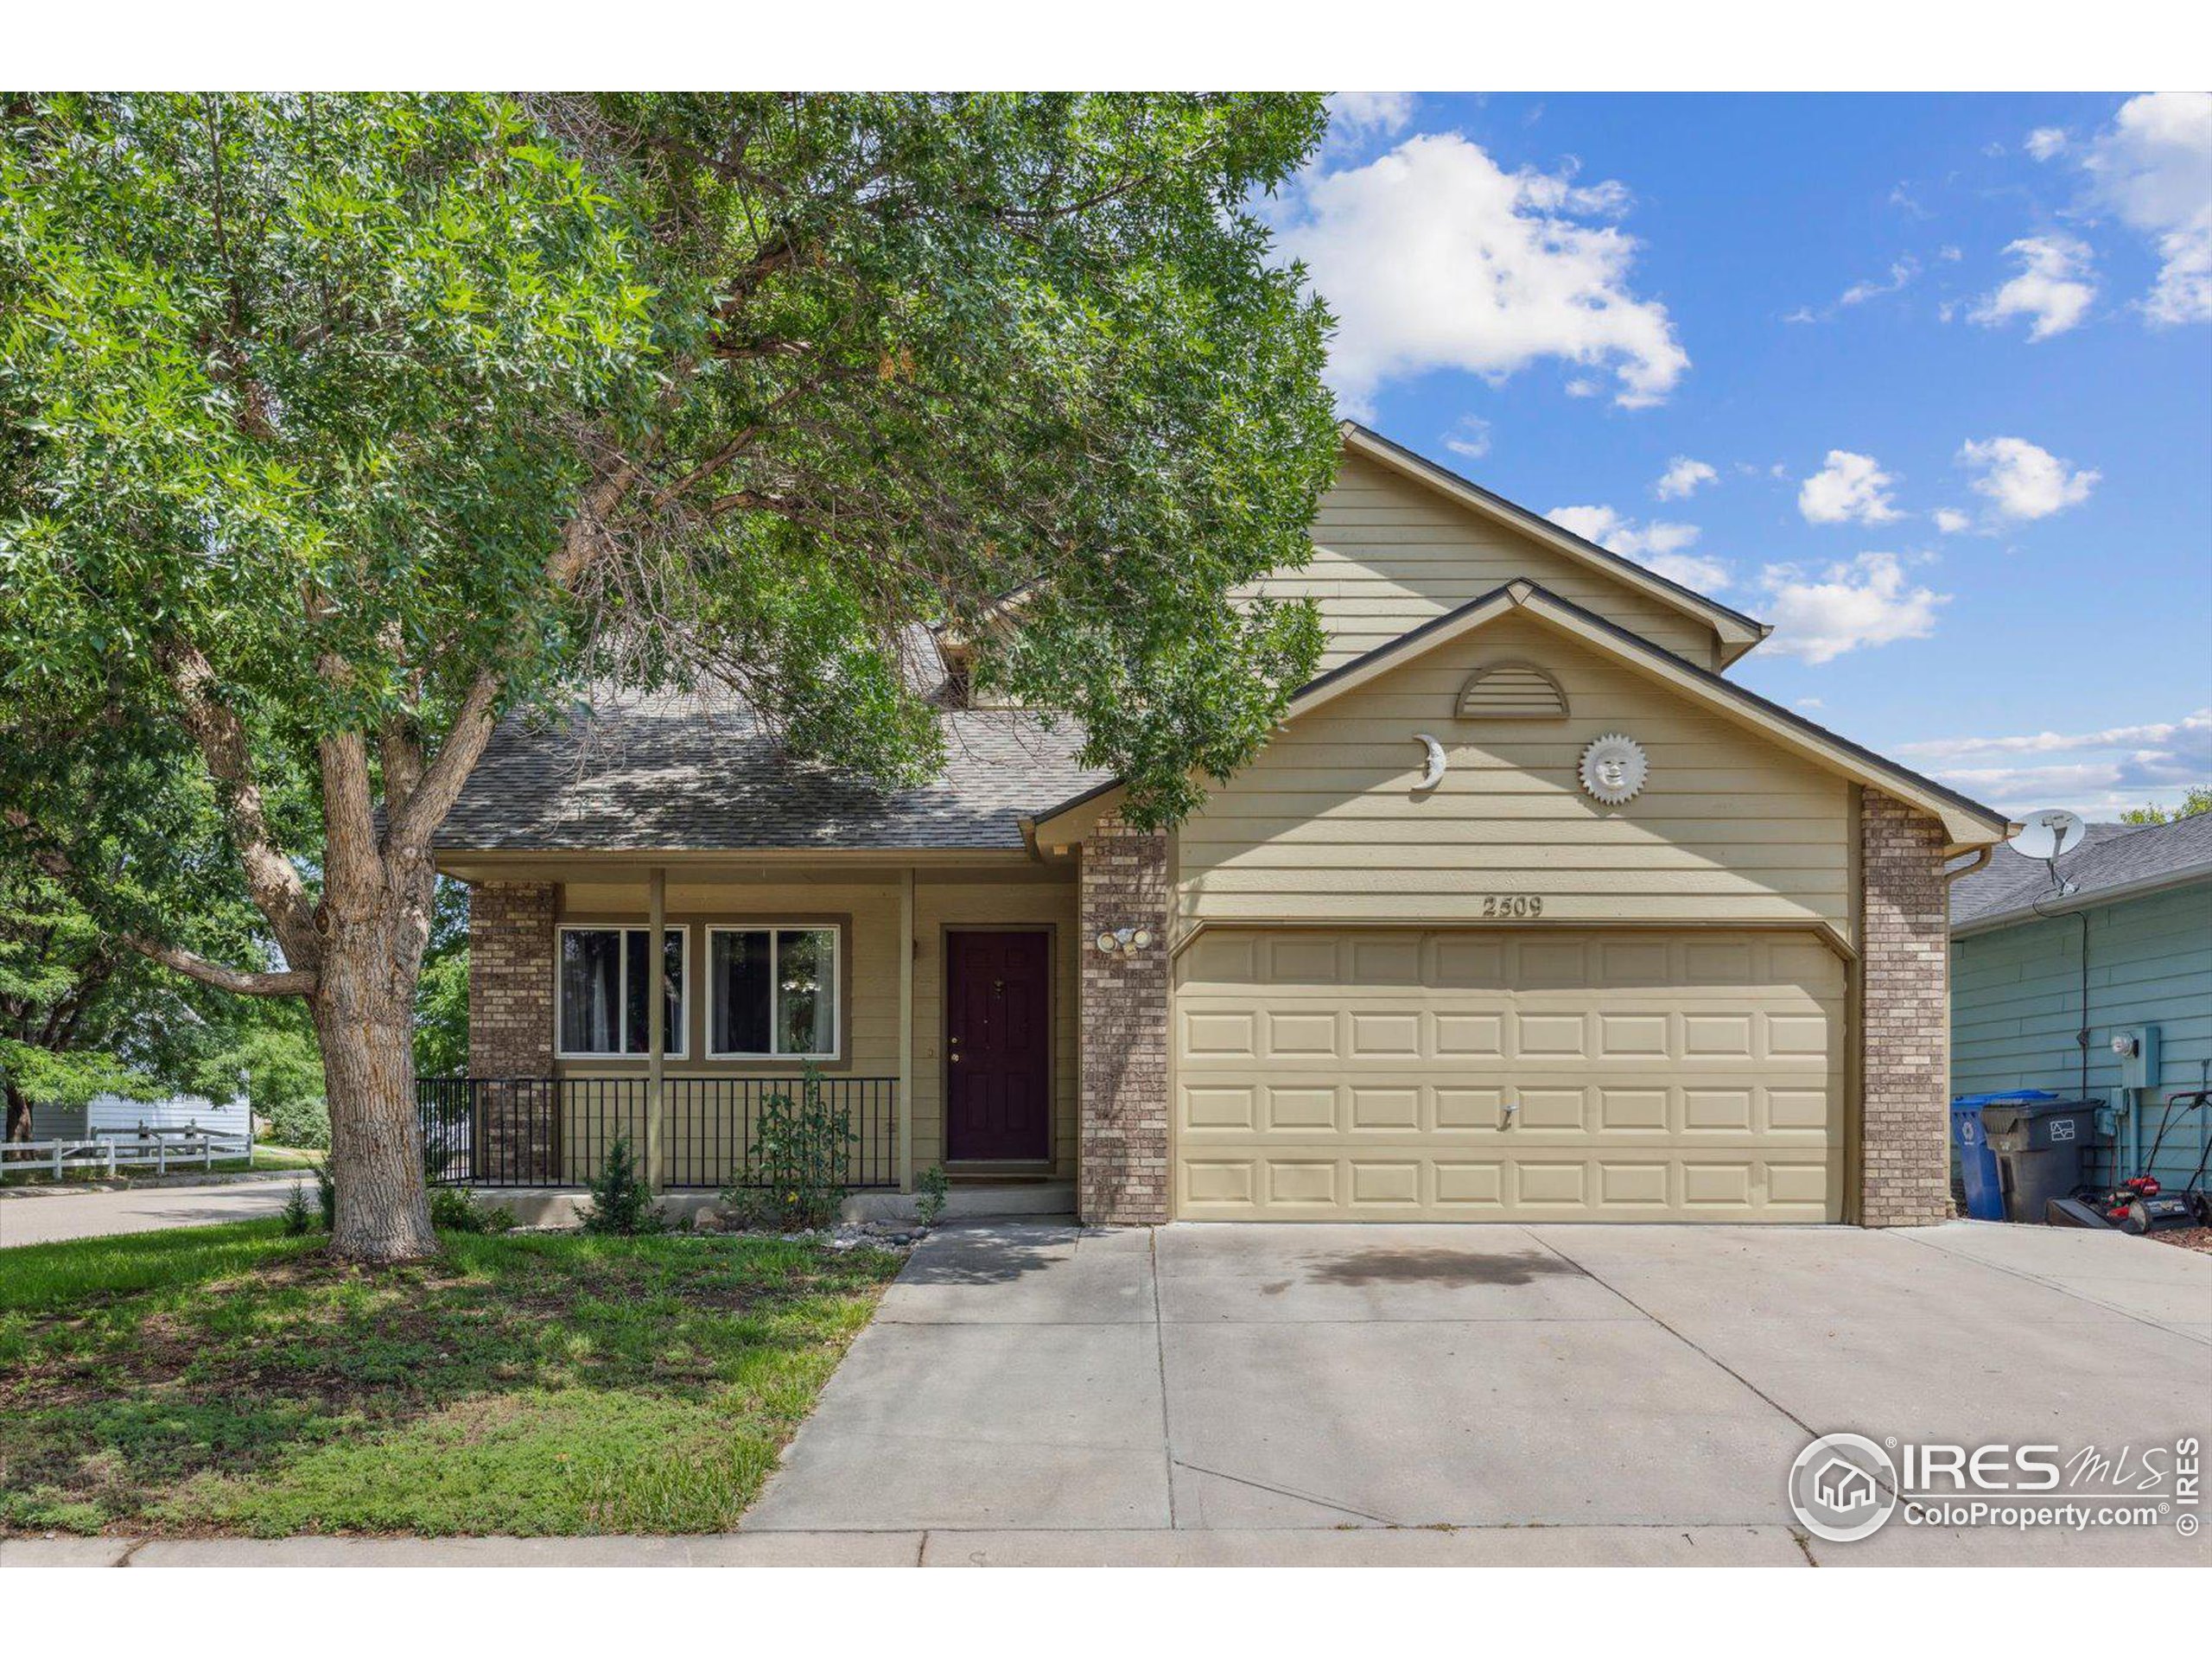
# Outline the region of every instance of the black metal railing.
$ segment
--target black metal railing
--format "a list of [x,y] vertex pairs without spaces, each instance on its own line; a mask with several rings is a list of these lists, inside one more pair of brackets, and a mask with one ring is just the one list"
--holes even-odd
[[[645,1078],[444,1077],[417,1079],[418,1111],[432,1184],[507,1186],[582,1186],[599,1173],[614,1141],[626,1135],[641,1167],[646,1156],[652,1115],[651,1085]],[[776,1096],[798,1101],[806,1084],[800,1077],[667,1077],[662,1085],[660,1185],[668,1188],[713,1189],[747,1184],[748,1155],[754,1147],[765,1103]],[[846,1185],[855,1190],[898,1186],[898,1082],[894,1077],[824,1075],[817,1079],[827,1108],[845,1113],[849,1128]]]

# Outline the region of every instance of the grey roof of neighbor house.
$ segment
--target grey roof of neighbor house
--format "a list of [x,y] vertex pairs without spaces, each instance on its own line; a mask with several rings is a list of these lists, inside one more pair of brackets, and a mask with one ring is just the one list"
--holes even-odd
[[1036,715],[1005,710],[946,711],[947,766],[937,779],[914,787],[884,786],[842,771],[797,760],[735,699],[667,695],[574,709],[558,721],[512,715],[499,725],[486,754],[437,837],[440,851],[762,851],[777,849],[1001,850],[1023,848],[1020,819],[1099,782],[1109,774],[1077,762],[1080,734],[1067,721],[1051,729]]
[[1953,932],[2034,917],[2041,909],[2078,909],[2106,894],[2112,898],[2212,875],[2212,812],[2159,825],[2090,823],[2081,843],[2058,861],[2059,874],[2078,890],[2061,899],[2055,892],[2045,861],[2016,853],[2008,846],[1996,849],[1987,866],[1952,883],[1949,915]]

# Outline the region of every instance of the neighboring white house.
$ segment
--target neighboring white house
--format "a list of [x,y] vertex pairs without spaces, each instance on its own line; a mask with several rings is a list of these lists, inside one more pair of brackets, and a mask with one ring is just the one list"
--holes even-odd
[[35,1103],[32,1109],[31,1140],[38,1141],[92,1135],[105,1132],[129,1132],[142,1127],[152,1129],[200,1129],[219,1135],[244,1136],[250,1131],[250,1107],[243,1095],[226,1103],[218,1103],[200,1096],[180,1095],[153,1102],[137,1101],[106,1093],[76,1107]]

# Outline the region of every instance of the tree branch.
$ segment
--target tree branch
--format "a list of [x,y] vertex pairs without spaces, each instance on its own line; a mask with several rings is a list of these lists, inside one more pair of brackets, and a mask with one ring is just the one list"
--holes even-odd
[[276,843],[268,826],[264,799],[253,772],[245,734],[238,716],[220,697],[212,666],[198,648],[172,635],[157,645],[156,657],[179,696],[181,717],[221,795],[232,843],[244,867],[249,893],[268,919],[288,959],[312,961],[318,945],[308,896],[297,870]]
[[146,957],[193,979],[235,994],[262,996],[309,995],[316,990],[320,978],[313,970],[247,971],[211,961],[192,951],[134,935],[124,935],[123,942]]

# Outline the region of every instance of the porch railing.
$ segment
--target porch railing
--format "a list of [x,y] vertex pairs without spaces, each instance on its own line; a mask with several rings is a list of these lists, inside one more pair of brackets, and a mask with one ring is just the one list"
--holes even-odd
[[[418,1111],[433,1184],[505,1186],[582,1186],[598,1174],[614,1141],[626,1135],[641,1169],[647,1154],[652,1085],[645,1078],[444,1077],[417,1079]],[[748,1154],[754,1147],[765,1102],[776,1096],[801,1098],[802,1077],[669,1077],[664,1081],[659,1184],[667,1188],[712,1189],[745,1184]],[[852,1135],[848,1150],[846,1185],[855,1189],[895,1188],[899,1184],[897,1078],[827,1075],[817,1079],[826,1107],[846,1113]]]

